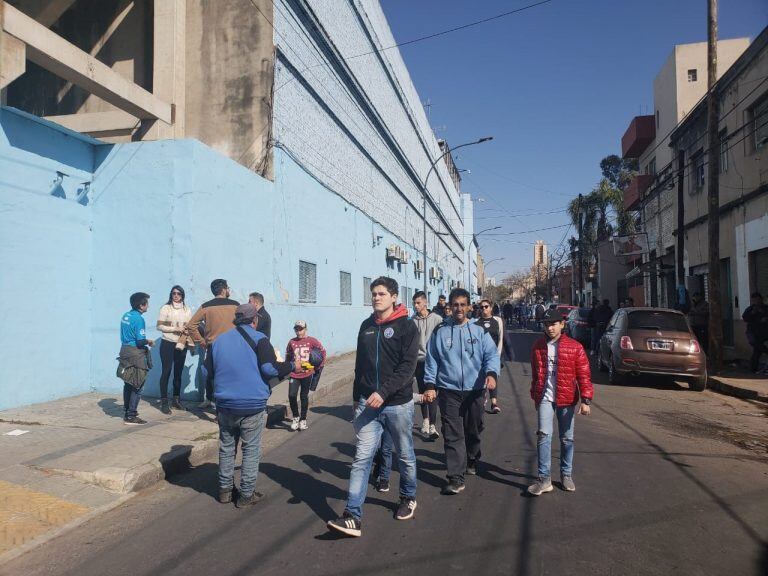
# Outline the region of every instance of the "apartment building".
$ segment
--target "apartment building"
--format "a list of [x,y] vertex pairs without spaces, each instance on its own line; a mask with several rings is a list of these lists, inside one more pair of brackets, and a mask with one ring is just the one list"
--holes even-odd
[[[638,159],[639,172],[624,192],[624,206],[635,213],[639,229],[648,235],[649,253],[643,256],[643,263],[631,272],[628,282],[628,293],[633,296],[636,304],[666,307],[672,306],[675,298],[675,247],[674,230],[676,223],[674,178],[676,157],[670,145],[670,135],[677,125],[691,112],[707,91],[707,43],[676,45],[653,81],[654,114],[634,117],[622,138],[622,157]],[[718,41],[719,75],[732,65],[750,44],[747,38]],[[643,286],[642,293],[632,288]]]
[[717,163],[719,174],[721,288],[724,341],[726,357],[747,358],[750,352],[741,315],[749,303],[750,292],[758,291],[768,295],[768,28],[766,28],[722,75],[716,84],[715,91],[720,103],[718,123],[718,158],[708,158],[707,101],[699,103],[670,135],[670,144],[673,155],[682,152],[685,163],[684,179],[685,251],[686,283],[690,292],[700,291],[706,297],[708,290],[708,249],[709,243],[707,195],[707,164],[712,161]]

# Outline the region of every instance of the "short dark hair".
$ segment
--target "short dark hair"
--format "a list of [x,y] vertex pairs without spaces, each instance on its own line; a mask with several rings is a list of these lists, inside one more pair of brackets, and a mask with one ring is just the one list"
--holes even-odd
[[136,292],[130,296],[130,304],[132,308],[138,310],[139,307],[147,304],[150,297],[149,294],[142,292]]
[[263,306],[264,302],[264,298],[262,294],[258,292],[253,292],[249,294],[249,299],[251,298],[255,300],[259,305]]
[[465,297],[468,303],[469,303],[471,299],[470,293],[466,289],[462,288],[455,288],[451,290],[448,299],[449,303],[452,304],[456,298]]
[[447,297],[443,294],[440,294],[438,298],[438,300],[440,299],[444,299]]
[[384,276],[380,276],[371,282],[370,287],[371,292],[377,286],[384,286],[390,294],[395,296],[399,295],[399,287],[398,283],[395,279],[388,277]]
[[229,287],[225,279],[214,279],[211,283],[210,288],[213,295],[217,296]]
[[427,294],[423,291],[420,290],[415,292],[412,298],[413,301],[420,298],[427,299]]

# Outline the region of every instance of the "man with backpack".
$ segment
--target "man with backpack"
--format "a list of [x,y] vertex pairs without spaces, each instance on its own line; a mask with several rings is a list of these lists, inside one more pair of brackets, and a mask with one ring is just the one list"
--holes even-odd
[[256,504],[263,496],[255,490],[261,454],[261,438],[266,420],[266,405],[271,392],[269,382],[275,382],[286,377],[292,371],[301,371],[301,360],[297,359],[293,362],[278,362],[273,348],[268,339],[258,329],[258,310],[251,304],[242,304],[235,309],[234,329],[219,335],[211,345],[206,360],[206,368],[209,374],[213,374],[214,390],[220,434],[219,445],[219,502],[228,503],[233,501],[235,456],[239,439],[242,453],[241,479],[235,505],[239,508]]

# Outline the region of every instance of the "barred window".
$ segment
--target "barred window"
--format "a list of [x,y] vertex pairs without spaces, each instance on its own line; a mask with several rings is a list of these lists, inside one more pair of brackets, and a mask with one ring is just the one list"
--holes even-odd
[[299,302],[304,303],[315,303],[317,298],[316,294],[317,278],[317,265],[309,262],[301,261],[299,263]]
[[370,286],[372,279],[368,277],[363,277],[362,281],[363,285],[363,299],[364,305],[368,306],[372,305],[372,301],[371,297]]
[[351,273],[341,271],[340,274],[340,304],[345,305],[352,305]]

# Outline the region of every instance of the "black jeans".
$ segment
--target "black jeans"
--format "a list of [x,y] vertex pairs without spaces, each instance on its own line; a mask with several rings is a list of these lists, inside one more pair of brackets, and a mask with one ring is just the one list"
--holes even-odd
[[[437,424],[437,402],[432,402],[430,403],[421,403],[421,410],[422,418],[424,419],[428,418],[432,426]],[[418,361],[417,364],[415,374],[418,392],[422,394],[426,391],[424,382],[425,362],[423,361]]]
[[162,367],[161,375],[159,383],[161,396],[162,399],[168,399],[168,382],[173,368],[173,397],[180,396],[181,388],[181,378],[186,356],[186,349],[180,350],[176,350],[176,343],[163,339],[160,346],[160,355]]
[[[214,401],[214,379],[212,371],[208,370],[207,373],[205,385],[205,399],[206,399],[212,402]],[[203,361],[207,367],[208,356],[211,352],[211,345],[209,344],[205,349],[205,355]]]
[[[312,378],[310,377],[298,379],[296,378],[291,378],[289,384],[289,401],[292,413],[294,418],[298,417],[302,420],[306,420],[308,408],[310,383],[311,383]],[[299,408],[297,400],[297,396],[300,391],[301,408],[300,417],[299,414]]]
[[466,392],[439,389],[438,400],[441,414],[445,453],[448,479],[463,482],[465,473],[468,463],[473,464],[481,457],[480,438],[484,426],[483,421],[484,410],[483,389]]

